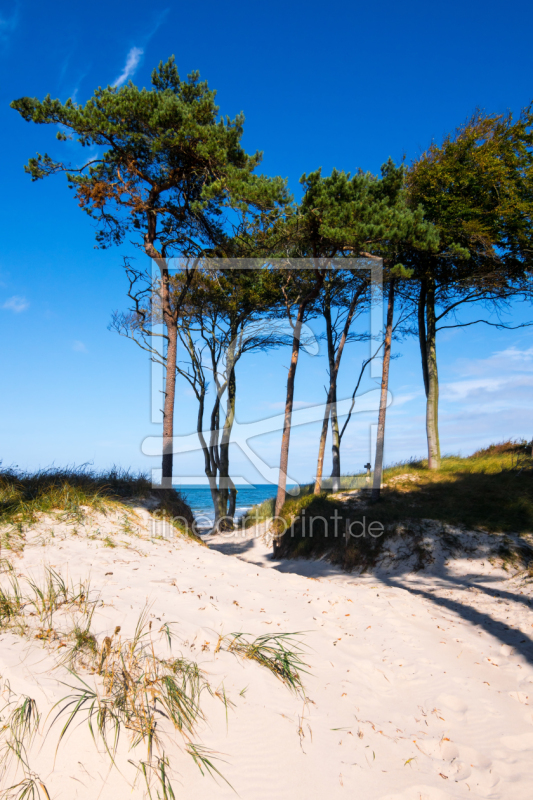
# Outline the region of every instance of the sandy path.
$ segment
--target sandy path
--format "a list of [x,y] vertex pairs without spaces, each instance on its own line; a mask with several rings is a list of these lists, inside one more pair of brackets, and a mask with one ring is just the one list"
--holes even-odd
[[[149,602],[153,620],[176,621],[177,650],[199,662],[214,686],[222,686],[234,704],[227,717],[219,701],[206,699],[207,723],[201,731],[201,743],[222,755],[219,768],[243,800],[354,797],[376,800],[439,800],[474,797],[529,800],[533,781],[533,664],[531,588],[487,563],[464,559],[417,575],[386,572],[364,577],[341,574],[323,562],[290,562],[274,565],[261,541],[250,534],[235,541],[210,536],[210,549],[182,540],[148,542],[121,533],[112,549],[84,535],[71,536],[63,525],[53,538],[41,534],[16,562],[17,573],[37,572],[44,562],[76,579],[90,574],[106,605],[95,617],[95,631],[100,637],[118,625],[131,632],[143,603]],[[132,793],[123,779],[96,750],[86,731],[79,729],[61,747],[54,767],[50,744],[44,747],[35,764],[53,798],[144,797],[140,786]],[[223,652],[213,653],[218,634],[237,631],[253,634],[300,631],[308,649],[309,675],[304,676],[307,703],[294,696],[268,671]],[[7,633],[0,637],[0,673],[15,692],[27,692],[48,707],[66,693],[53,670],[54,656]],[[201,775],[191,759],[183,753],[173,760],[179,775],[174,791],[190,800],[236,796],[226,784]],[[122,745],[124,765],[128,757],[125,740]]]

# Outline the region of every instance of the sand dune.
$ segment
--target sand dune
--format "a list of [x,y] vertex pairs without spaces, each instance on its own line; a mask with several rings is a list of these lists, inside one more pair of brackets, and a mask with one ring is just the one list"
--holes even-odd
[[[84,523],[68,524],[45,518],[29,532],[23,554],[11,558],[18,576],[39,575],[46,564],[75,582],[89,577],[103,602],[94,613],[92,627],[99,642],[119,625],[123,636],[131,635],[145,603],[154,633],[166,622],[174,624],[173,652],[198,662],[213,688],[233,703],[226,710],[218,697],[204,694],[205,720],[195,739],[220,757],[216,763],[227,782],[202,775],[177,738],[164,749],[172,762],[174,794],[192,799],[240,797],[244,800],[354,797],[374,800],[446,800],[450,798],[497,798],[515,800],[530,798],[533,779],[533,624],[531,584],[522,576],[509,574],[476,551],[455,559],[439,554],[427,569],[413,574],[406,565],[383,566],[370,576],[342,574],[324,562],[271,562],[268,547],[254,529],[240,538],[207,537],[209,548],[181,538],[156,539],[148,511],[137,508],[137,517],[126,524],[121,516],[90,516]],[[121,736],[115,768],[100,744],[97,749],[85,724],[68,731],[55,754],[61,719],[33,747],[28,759],[52,798],[148,798],[141,780],[130,790],[137,771],[128,761],[146,757],[140,747],[130,752],[127,734]],[[41,730],[47,730],[55,714],[46,717],[75,679],[60,665],[61,636],[49,642],[7,631],[0,636],[0,670],[4,700],[24,694],[34,697],[43,715]],[[290,692],[270,671],[216,647],[219,635],[235,632],[257,635],[293,631],[306,648],[305,698]],[[73,612],[57,613],[53,624],[61,634]],[[98,678],[83,674],[89,685]]]

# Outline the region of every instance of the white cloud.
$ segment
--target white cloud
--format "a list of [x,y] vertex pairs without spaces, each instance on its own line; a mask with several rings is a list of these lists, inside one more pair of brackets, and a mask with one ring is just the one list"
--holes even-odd
[[118,87],[125,83],[129,79],[133,76],[139,64],[140,60],[144,53],[144,49],[137,47],[132,47],[128,53],[123,71],[117,79],[113,82],[113,86]]
[[72,345],[72,349],[77,352],[80,352],[87,353],[88,351],[84,343],[78,340],[75,340]]
[[5,301],[2,308],[10,310],[15,313],[19,313],[25,310],[29,307],[29,303],[25,297],[19,296],[13,296]]

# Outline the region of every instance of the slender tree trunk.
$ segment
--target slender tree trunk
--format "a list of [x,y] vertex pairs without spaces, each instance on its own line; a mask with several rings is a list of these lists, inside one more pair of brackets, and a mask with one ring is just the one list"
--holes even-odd
[[282,436],[277,496],[275,507],[275,515],[278,516],[285,501],[289,450],[294,392],[295,377],[300,348],[300,337],[305,305],[302,303],[299,308],[297,317],[293,332],[293,336],[291,360],[288,374],[284,420],[284,424]]
[[438,428],[438,414],[439,386],[437,365],[436,344],[435,292],[435,283],[431,277],[428,282],[426,305],[426,344],[427,388],[426,425],[428,448],[428,468],[435,470],[440,469],[440,446]]
[[[235,368],[231,364],[229,371],[227,386],[227,398],[226,413],[220,446],[219,493],[220,502],[219,502],[221,521],[220,529],[227,530],[232,529],[233,525],[232,521],[233,515],[229,513],[228,505],[230,498],[229,455],[229,446],[232,428],[235,416],[236,391]],[[230,355],[228,359],[232,360]]]
[[319,445],[319,450],[314,490],[314,494],[318,495],[321,491],[321,487],[325,449],[327,438],[328,423],[331,411],[332,395],[334,384],[334,370],[335,366],[331,312],[329,285],[326,283],[323,312],[326,323],[328,354],[328,361],[330,381]]
[[384,443],[386,414],[392,338],[394,309],[395,278],[391,276],[389,287],[386,327],[383,360],[381,391],[379,412],[373,485],[371,496],[371,501],[376,502],[380,498],[383,463]]
[[340,443],[339,426],[337,412],[337,383],[335,374],[335,380],[333,388],[333,393],[331,401],[331,418],[332,440],[332,470],[331,474],[332,480],[332,490],[336,492],[340,490],[340,476],[341,472],[340,457]]
[[161,486],[171,487],[173,472],[173,429],[176,379],[177,345],[178,334],[170,303],[169,280],[168,266],[166,260],[162,260],[160,264],[161,278],[161,298],[164,322],[167,330],[167,350],[165,380],[165,389],[163,415],[163,444],[162,467],[162,477]]
[[217,468],[212,459],[212,449],[205,440],[203,432],[203,418],[204,412],[206,388],[204,384],[197,396],[199,403],[199,407],[197,419],[197,431],[204,456],[204,467],[205,473],[208,479],[215,513],[214,526],[216,530],[218,515],[218,489],[216,476],[217,474]]
[[429,389],[428,382],[427,355],[426,313],[427,283],[425,279],[422,279],[420,287],[420,291],[418,305],[418,330],[421,359],[425,393],[427,398]]
[[314,493],[316,495],[320,494],[321,488],[321,483],[323,471],[323,465],[327,435],[328,426],[331,406],[331,396],[328,394],[320,438],[315,482]]
[[229,490],[228,515],[232,519],[234,518],[236,509],[237,490],[232,480],[228,476]]
[[328,399],[330,404],[330,414],[332,434],[332,469],[331,476],[333,479],[332,491],[338,491],[340,480],[340,445],[338,419],[336,406],[337,398],[337,378],[338,366],[335,356],[335,347],[333,339],[333,329],[331,317],[331,309],[328,303],[324,310],[324,314],[326,321],[326,330],[328,354],[328,362],[330,378],[330,386]]
[[[291,426],[295,379],[300,347],[301,330],[306,308],[317,296],[324,282],[325,272],[315,267],[316,279],[315,285],[311,291],[300,303],[293,331],[293,336],[291,360],[288,374],[285,409],[280,458],[280,464],[278,480],[278,488],[275,506],[275,516],[279,516],[285,500]],[[277,555],[277,543],[274,539],[273,546],[273,556]],[[315,264],[317,264],[317,257],[315,253]]]
[[330,384],[320,439],[319,446],[314,494],[320,494],[325,449],[327,437],[327,431],[330,414],[332,419],[332,436],[333,440],[332,449],[333,466],[332,477],[340,478],[340,445],[342,436],[339,432],[338,418],[336,408],[337,394],[337,381],[340,364],[344,348],[358,300],[366,288],[363,283],[353,295],[339,343],[336,355],[333,360],[330,353],[334,353],[330,306],[325,305],[324,315],[326,322],[330,376]]

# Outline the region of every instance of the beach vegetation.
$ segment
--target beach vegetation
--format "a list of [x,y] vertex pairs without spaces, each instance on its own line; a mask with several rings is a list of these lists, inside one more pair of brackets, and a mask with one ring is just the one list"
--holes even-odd
[[[466,531],[515,535],[519,541],[512,546],[513,558],[525,567],[533,563],[533,544],[526,537],[533,532],[533,460],[530,443],[523,441],[508,441],[487,447],[467,457],[445,455],[437,472],[429,468],[427,460],[412,459],[384,468],[380,504],[370,503],[370,488],[313,494],[308,492],[286,500],[279,519],[273,520],[272,531],[278,538],[278,551],[281,557],[327,558],[345,568],[373,566],[380,555],[384,544],[400,529],[409,537],[410,530],[414,550],[423,536],[423,526],[428,520],[442,523],[442,535],[447,536],[447,525]],[[500,536],[495,536],[495,555],[507,546]],[[353,478],[365,480],[363,475],[343,477],[348,485]],[[345,535],[348,526],[353,533]],[[377,522],[369,533],[368,527]]]

